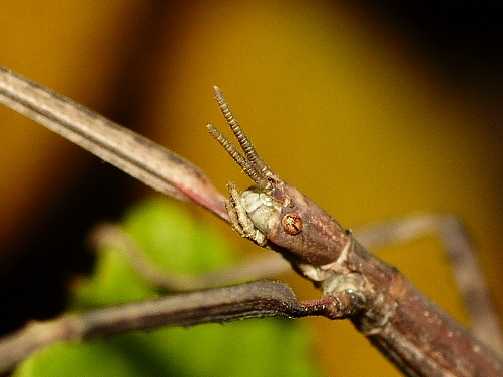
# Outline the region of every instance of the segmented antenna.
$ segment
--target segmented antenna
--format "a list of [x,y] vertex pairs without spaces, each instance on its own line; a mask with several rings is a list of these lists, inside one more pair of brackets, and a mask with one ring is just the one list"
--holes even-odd
[[264,182],[264,178],[256,169],[253,164],[246,160],[236,149],[233,144],[228,141],[223,134],[211,124],[207,124],[207,128],[210,133],[234,160],[250,178],[256,182],[256,183],[261,184]]
[[244,157],[212,124],[206,125],[210,133],[224,148],[227,152],[249,177],[257,183],[261,187],[266,190],[270,190],[273,186],[273,182],[280,179],[270,169],[259,156],[249,138],[245,135],[238,122],[233,116],[229,106],[226,101],[221,90],[216,86],[213,87],[215,98],[220,110],[224,117],[228,125],[238,141],[244,153]]
[[228,105],[222,92],[218,86],[213,86],[214,95],[221,112],[230,128],[238,141],[245,154],[246,160],[256,167],[264,176],[272,174],[272,172],[258,154],[250,140],[241,128],[238,121],[233,115]]

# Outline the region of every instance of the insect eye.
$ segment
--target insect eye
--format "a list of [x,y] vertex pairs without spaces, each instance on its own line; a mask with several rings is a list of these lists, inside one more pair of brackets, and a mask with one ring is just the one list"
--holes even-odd
[[299,234],[302,230],[303,226],[303,224],[302,220],[300,216],[296,214],[286,214],[282,219],[282,225],[285,232],[291,235],[295,235]]

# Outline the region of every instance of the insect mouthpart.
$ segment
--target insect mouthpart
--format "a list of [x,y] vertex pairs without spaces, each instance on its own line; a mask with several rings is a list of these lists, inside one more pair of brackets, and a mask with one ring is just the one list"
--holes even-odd
[[278,223],[280,221],[281,205],[270,196],[264,192],[251,190],[244,191],[241,195],[241,203],[249,218],[260,231],[267,235]]

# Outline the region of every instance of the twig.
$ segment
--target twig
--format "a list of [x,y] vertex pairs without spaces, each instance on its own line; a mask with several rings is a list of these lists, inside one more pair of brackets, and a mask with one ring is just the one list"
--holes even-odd
[[258,258],[227,268],[196,276],[190,276],[174,272],[165,273],[158,268],[146,258],[134,240],[117,225],[104,224],[95,228],[90,237],[97,250],[106,247],[110,247],[116,249],[124,254],[134,269],[153,286],[171,292],[178,292],[219,287],[240,282],[256,280],[273,277],[278,274],[290,270],[290,265],[281,256],[276,254]]
[[250,318],[276,317],[297,318],[316,315],[332,318],[342,318],[351,314],[355,306],[348,297],[328,298],[313,301],[299,302],[290,288],[281,282],[260,281],[251,283],[172,296],[91,311],[79,314],[68,314],[47,322],[33,322],[20,331],[0,340],[0,373],[7,371],[32,353],[58,341],[77,341],[136,330],[144,330],[161,326],[189,326],[207,323],[217,323]]

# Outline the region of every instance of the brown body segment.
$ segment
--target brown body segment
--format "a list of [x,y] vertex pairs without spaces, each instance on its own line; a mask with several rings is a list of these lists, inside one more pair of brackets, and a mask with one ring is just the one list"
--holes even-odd
[[340,225],[329,215],[308,198],[293,187],[286,183],[276,188],[272,195],[275,199],[283,203],[280,217],[284,219],[289,217],[302,224],[302,231],[296,232],[291,232],[284,228],[283,222],[268,234],[267,237],[272,243],[288,250],[292,257],[300,263],[318,266],[326,265],[335,261],[339,258],[341,252],[350,240],[350,237]]
[[367,308],[351,320],[357,328],[407,375],[416,376],[503,376],[503,366],[494,352],[476,339],[472,335],[426,298],[395,268],[388,265],[369,253],[365,248],[356,242],[347,260],[347,267],[365,277],[370,287],[367,297],[371,299]]

